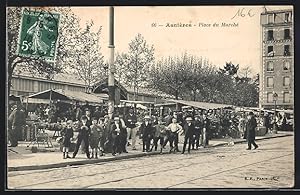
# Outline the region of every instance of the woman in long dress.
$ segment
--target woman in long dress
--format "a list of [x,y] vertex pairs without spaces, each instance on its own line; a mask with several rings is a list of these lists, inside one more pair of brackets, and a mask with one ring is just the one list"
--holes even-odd
[[48,28],[45,24],[44,26],[44,15],[42,14],[40,15],[39,15],[38,19],[27,31],[28,34],[32,35],[32,44],[30,49],[34,51],[33,52],[32,54],[36,54],[38,52],[42,52],[40,53],[46,54],[49,47],[42,39],[42,33],[43,29],[53,32],[53,30]]

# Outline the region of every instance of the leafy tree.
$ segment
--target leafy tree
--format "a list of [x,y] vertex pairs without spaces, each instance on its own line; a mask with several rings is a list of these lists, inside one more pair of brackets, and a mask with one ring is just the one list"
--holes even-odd
[[77,74],[85,83],[86,88],[86,92],[90,92],[92,86],[97,82],[103,78],[107,76],[107,70],[103,62],[103,56],[100,51],[100,46],[99,41],[102,27],[100,27],[97,32],[92,32],[91,28],[92,28],[94,24],[92,20],[86,23],[86,28],[79,32],[76,38],[76,45],[74,46],[73,57],[73,63],[69,64],[75,74]]
[[150,75],[150,86],[164,92],[168,94],[174,95],[176,99],[182,98],[186,84],[185,82],[188,80],[188,75],[186,71],[187,70],[186,59],[187,61],[187,56],[185,53],[181,58],[177,57],[169,57],[166,59],[162,59],[158,61],[156,65],[152,67]]
[[125,85],[130,86],[128,87],[133,87],[135,99],[137,99],[138,90],[139,88],[147,85],[147,82],[150,68],[154,63],[155,58],[154,57],[154,46],[152,45],[148,45],[147,42],[141,34],[138,34],[129,44],[129,51],[119,56],[118,59],[119,62],[122,61],[125,68],[123,71],[125,73],[124,75],[124,79]]
[[116,56],[115,63],[116,67],[115,65],[116,70],[115,75],[116,78],[119,83],[125,83],[125,74],[124,69],[125,71],[128,63],[127,59],[127,55],[124,53],[117,53]]
[[237,65],[232,64],[232,62],[226,62],[225,66],[224,66],[222,70],[221,68],[219,69],[220,73],[225,74],[231,76],[235,76],[237,73],[239,69],[239,64]]
[[[249,106],[254,106],[257,104],[258,90],[256,83],[249,76],[249,69],[243,69],[240,73],[238,70],[240,65],[235,65],[230,62],[225,65],[223,69],[216,70],[217,68],[201,57],[193,56],[184,53],[180,58],[176,57],[170,57],[161,60],[151,69],[150,80],[150,86],[169,94],[174,95],[176,99],[181,98],[188,100],[238,105]],[[237,75],[244,75],[247,77],[240,77]]]

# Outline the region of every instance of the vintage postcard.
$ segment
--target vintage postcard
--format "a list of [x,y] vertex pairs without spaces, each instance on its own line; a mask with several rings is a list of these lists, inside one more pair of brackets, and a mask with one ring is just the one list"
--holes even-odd
[[7,34],[6,45],[7,64],[6,93],[7,97],[6,132],[7,160],[6,191],[29,190],[72,190],[159,189],[167,190],[178,189],[293,189],[295,184],[294,122],[294,10],[293,5],[210,6],[132,6],[6,7]]

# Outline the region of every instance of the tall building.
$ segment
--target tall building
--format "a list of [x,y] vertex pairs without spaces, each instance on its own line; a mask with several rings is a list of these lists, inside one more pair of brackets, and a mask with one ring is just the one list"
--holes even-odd
[[273,109],[276,103],[276,108],[281,109],[293,109],[294,101],[294,33],[293,10],[289,9],[290,10],[276,10],[272,11],[266,10],[261,14],[261,37],[262,43],[261,55],[262,59],[260,90],[260,107],[268,109]]

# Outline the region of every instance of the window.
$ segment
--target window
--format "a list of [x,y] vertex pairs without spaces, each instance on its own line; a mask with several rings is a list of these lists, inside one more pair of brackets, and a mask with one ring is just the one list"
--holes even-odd
[[273,78],[274,77],[267,77],[267,87],[271,88],[274,87],[274,82],[272,81],[274,81]]
[[268,61],[270,62],[267,62],[267,71],[274,71],[274,65],[272,61]]
[[267,95],[267,102],[269,103],[273,102],[273,93],[272,92],[268,92]]
[[268,56],[274,56],[273,46],[268,46]]
[[290,14],[289,13],[285,13],[285,22],[289,22],[289,16]]
[[268,30],[268,35],[267,39],[268,41],[273,40],[274,40],[273,34],[273,30]]
[[285,70],[289,70],[290,68],[290,62],[288,61],[284,61],[284,65],[283,69]]
[[286,76],[284,77],[283,78],[283,86],[285,87],[289,87],[290,85],[290,77]]
[[290,35],[290,29],[284,29],[284,39],[290,39],[291,38]]
[[290,96],[289,92],[284,92],[283,95],[283,102],[285,103],[289,103],[290,101]]
[[290,56],[290,45],[284,45],[284,56]]
[[268,17],[268,21],[269,25],[270,23],[274,23],[274,15],[273,14],[269,14]]

